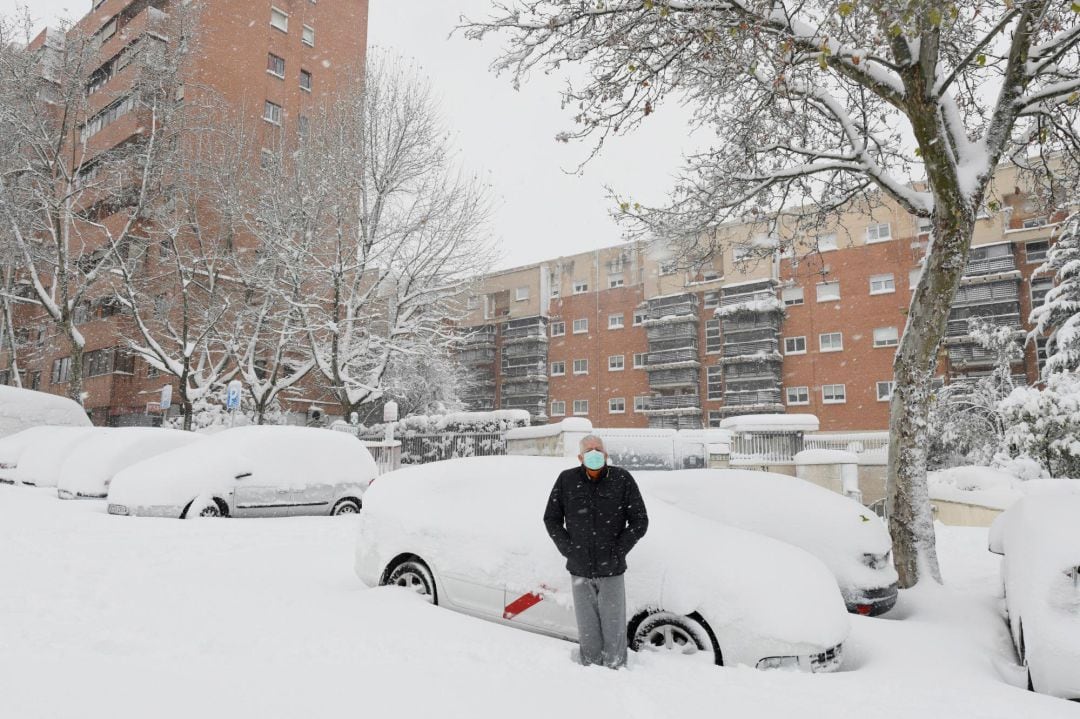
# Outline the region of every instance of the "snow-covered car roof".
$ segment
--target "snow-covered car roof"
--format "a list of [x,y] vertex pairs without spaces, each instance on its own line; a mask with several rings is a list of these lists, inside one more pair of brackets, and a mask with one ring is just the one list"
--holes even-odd
[[891,550],[891,538],[883,522],[870,510],[853,500],[798,478],[760,471],[729,469],[698,469],[664,472],[636,472],[642,489],[691,513],[749,531],[756,532],[806,549],[823,561],[842,585],[861,588],[876,587],[897,581],[897,575],[890,561],[884,569],[872,569],[862,561],[862,554],[884,555]]
[[1057,581],[1057,574],[1066,568],[1080,566],[1080,487],[1072,486],[1079,484],[1076,480],[1042,480],[1036,487],[995,520],[990,532],[991,542],[1008,556],[1016,556],[1018,560],[1009,568],[1021,571],[1033,580]]
[[0,385],[0,439],[34,426],[92,426],[84,408],[69,398],[38,391]]
[[197,443],[177,448],[136,463],[116,473],[109,487],[109,502],[132,507],[161,506],[184,506],[198,495],[219,491],[231,487],[237,475],[250,472],[252,477],[244,480],[283,487],[302,487],[314,484],[355,483],[365,485],[377,475],[377,467],[369,451],[354,436],[326,429],[280,426],[250,426],[228,429],[209,436]]
[[106,434],[85,437],[76,442],[59,470],[57,488],[60,493],[88,497],[104,497],[107,493],[108,485],[116,473],[131,465],[167,451],[202,440],[203,436],[195,433],[166,428],[144,427],[116,428]]
[[80,440],[91,435],[101,436],[113,431],[109,428],[92,427],[50,427],[36,433],[19,455],[13,478],[17,481],[44,487],[55,487],[58,481],[60,469],[69,454]]
[[[401,552],[419,552],[443,572],[450,572],[514,592],[532,592],[540,582],[567,597],[570,593],[565,563],[547,535],[541,518],[557,475],[575,464],[572,460],[542,457],[510,456],[456,459],[397,470],[380,477],[365,494],[356,567],[384,566]],[[838,645],[848,633],[848,618],[834,578],[817,558],[782,542],[699,518],[644,493],[650,520],[649,531],[628,557],[627,589],[629,613],[635,611],[635,603],[654,603],[662,597],[665,609],[683,614],[699,611],[706,617],[728,617],[729,631],[749,641],[768,642],[771,637],[817,649]]]

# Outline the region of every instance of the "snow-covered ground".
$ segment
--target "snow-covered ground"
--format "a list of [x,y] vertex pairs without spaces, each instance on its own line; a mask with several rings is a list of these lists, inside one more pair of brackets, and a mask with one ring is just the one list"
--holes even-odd
[[628,671],[578,667],[569,661],[571,645],[441,610],[398,588],[365,589],[352,572],[356,517],[186,521],[108,516],[99,500],[59,502],[53,490],[0,486],[0,717],[321,717],[395,716],[404,717],[692,717],[717,715],[764,718],[797,716],[950,717],[1079,717],[1077,704],[1028,693],[1006,682],[1021,682],[1000,612],[997,558],[986,552],[986,530],[938,527],[946,588],[928,587],[902,594],[897,609],[882,619],[854,617],[844,671],[829,676],[762,672],[743,667],[711,668],[678,659],[634,654]]

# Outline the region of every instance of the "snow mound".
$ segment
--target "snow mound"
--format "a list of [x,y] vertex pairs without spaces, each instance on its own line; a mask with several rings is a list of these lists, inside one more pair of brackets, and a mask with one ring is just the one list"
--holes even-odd
[[1003,471],[987,467],[975,466],[960,466],[928,473],[927,480],[931,499],[979,505],[996,509],[1006,509],[1022,497],[1021,480]]
[[89,427],[91,423],[84,409],[77,403],[69,398],[43,392],[0,385],[0,438],[13,434],[34,426],[78,426]]
[[592,423],[586,418],[567,418],[559,422],[535,426],[517,427],[507,430],[505,439],[532,439],[556,436],[561,433],[570,432],[590,432],[593,428]]
[[815,432],[819,430],[819,420],[815,415],[807,414],[754,414],[729,417],[721,420],[720,428],[727,429],[735,432],[750,431],[792,431]]
[[67,458],[81,440],[92,435],[96,437],[104,435],[114,430],[105,428],[91,427],[49,427],[47,431],[37,434],[25,447],[19,457],[14,476],[15,481],[43,487],[57,487],[61,468]]
[[817,449],[799,451],[794,457],[794,461],[796,465],[819,465],[842,464],[857,464],[860,458],[854,453],[841,450]]
[[192,432],[163,428],[138,427],[116,429],[104,435],[85,437],[77,442],[60,468],[57,487],[60,497],[105,497],[111,480],[116,473],[136,463],[162,453],[203,439],[203,435]]

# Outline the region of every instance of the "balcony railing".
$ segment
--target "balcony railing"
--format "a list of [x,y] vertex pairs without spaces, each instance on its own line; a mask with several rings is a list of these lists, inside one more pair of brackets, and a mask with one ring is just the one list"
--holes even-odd
[[666,369],[649,371],[649,386],[655,388],[668,388],[690,386],[696,387],[699,381],[698,376],[698,372],[696,368],[684,368],[680,369]]
[[748,406],[772,404],[779,405],[781,402],[781,394],[779,389],[774,390],[738,391],[725,391],[724,396],[724,403],[728,406]]
[[1011,255],[976,259],[970,259],[965,266],[963,276],[976,276],[1011,271],[1016,269],[1015,258]]
[[731,464],[755,464],[793,463],[795,455],[803,449],[803,438],[801,433],[781,432],[755,432],[751,433],[736,433],[732,436],[731,451]]
[[697,311],[696,303],[692,302],[681,302],[681,303],[655,307],[650,306],[647,311],[646,318],[650,320],[658,320],[662,318],[675,316],[680,317],[694,316],[696,319]]
[[[1022,325],[1019,313],[1013,313],[1011,314],[981,316],[980,319],[1000,327],[1008,327],[1016,329],[1021,329]],[[969,333],[969,322],[970,318],[957,319],[949,320],[947,326],[947,336],[951,337],[964,336]]]
[[470,349],[459,352],[457,356],[459,361],[464,364],[476,364],[493,362],[495,359],[495,347],[490,348]]
[[516,327],[503,330],[502,335],[504,341],[532,338],[547,341],[547,330],[545,326],[539,325]]
[[726,343],[723,346],[723,356],[728,357],[743,356],[774,353],[778,351],[778,344],[776,338],[769,340],[762,340],[750,342]]
[[691,338],[696,341],[698,334],[697,327],[690,324],[669,324],[654,326],[647,328],[647,338],[649,342]]
[[[997,359],[997,354],[991,350],[984,349],[976,345],[958,345],[949,347],[948,351],[949,361],[964,364],[976,364],[980,365],[993,364]],[[1012,363],[1019,364],[1023,362],[1023,358],[1018,358]]]
[[771,299],[776,299],[776,292],[771,289],[761,289],[737,294],[724,294],[720,299],[720,307],[725,307],[748,302]]
[[953,301],[953,307],[968,305],[977,305],[996,302],[1019,301],[1019,289],[1018,282],[1014,280],[1004,280],[995,282],[971,285],[963,285],[959,287]]
[[536,361],[546,361],[547,353],[547,349],[546,344],[537,342],[531,342],[527,343],[522,343],[506,345],[502,348],[502,358],[523,358],[528,357],[535,358]]
[[531,363],[511,366],[503,366],[500,374],[504,377],[520,377],[532,375],[546,377],[546,364],[542,362],[535,362]]
[[658,395],[650,397],[647,401],[646,405],[646,409],[651,410],[661,410],[691,408],[700,408],[700,396],[695,394],[686,394],[682,395]]
[[649,365],[668,364],[672,363],[698,361],[698,354],[696,348],[685,348],[651,352],[647,353],[646,364]]

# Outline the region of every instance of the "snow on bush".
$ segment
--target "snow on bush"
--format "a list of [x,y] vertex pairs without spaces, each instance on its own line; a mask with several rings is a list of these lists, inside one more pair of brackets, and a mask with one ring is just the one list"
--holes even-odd
[[1080,478],[1080,376],[1073,373],[1055,373],[1048,376],[1045,389],[1029,387],[1017,388],[999,404],[1005,424],[1005,442],[1010,456],[1025,455],[1036,461],[1050,476]]
[[1080,214],[1074,214],[1062,224],[1062,230],[1048,250],[1046,262],[1036,271],[1041,274],[1053,274],[1057,285],[1048,291],[1041,305],[1033,308],[1030,318],[1035,327],[1032,335],[1039,334],[1047,336],[1045,377],[1058,372],[1076,371],[1080,366]]

